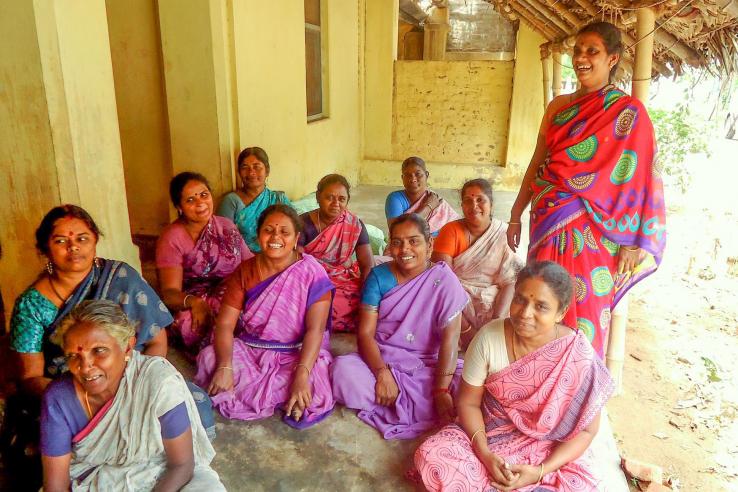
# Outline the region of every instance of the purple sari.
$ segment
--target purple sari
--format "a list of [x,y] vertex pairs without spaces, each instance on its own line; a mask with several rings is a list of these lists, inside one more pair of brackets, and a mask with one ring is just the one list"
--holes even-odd
[[[463,309],[470,300],[451,268],[443,262],[439,262],[417,277],[394,287],[383,296],[379,306],[376,337],[383,360],[388,364],[399,389],[399,394],[393,408],[375,404],[375,378],[370,369],[357,353],[337,357],[333,369],[333,390],[337,400],[350,408],[359,409],[358,418],[379,430],[386,439],[407,439],[414,438],[439,424],[433,403],[432,390],[443,330]],[[464,362],[459,358],[451,387],[455,389]]]
[[[183,268],[183,292],[202,298],[208,303],[213,314],[213,320],[217,316],[224,291],[223,279],[230,275],[242,261],[253,256],[245,244],[236,226],[230,220],[213,215],[194,244],[181,222],[176,221],[163,230],[158,243],[156,258],[157,268]],[[211,327],[198,331],[193,329],[191,309],[176,311],[174,322],[170,329],[175,335],[180,337],[186,348],[197,353],[202,347],[210,342],[212,331]]]
[[[294,369],[300,358],[300,352],[305,331],[305,318],[309,307],[329,292],[333,292],[334,287],[320,263],[305,253],[302,258],[280,273],[260,282],[249,281],[258,278],[256,259],[244,262],[235,273],[252,286],[245,290],[243,306],[234,333],[232,366],[234,377],[234,390],[216,395],[212,398],[214,406],[224,417],[245,420],[254,420],[272,416],[276,408],[287,402]],[[298,423],[286,415],[285,423],[297,428],[303,428],[313,425],[329,415],[335,404],[331,389],[329,369],[332,359],[329,349],[329,329],[326,329],[318,356],[309,377],[313,400]],[[211,344],[198,354],[196,381],[204,387],[209,384],[216,368],[216,358],[214,348]],[[228,289],[242,288],[231,278],[228,283]],[[224,302],[229,305],[230,289]]]

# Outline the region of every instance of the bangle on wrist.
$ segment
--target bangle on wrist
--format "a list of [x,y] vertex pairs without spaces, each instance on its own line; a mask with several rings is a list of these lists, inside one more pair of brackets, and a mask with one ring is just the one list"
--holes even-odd
[[484,433],[485,431],[485,429],[484,428],[480,428],[472,434],[470,441],[472,449],[473,451],[474,445],[474,440],[478,433]]
[[229,371],[233,372],[233,368],[230,366],[221,366],[216,370],[219,371],[224,369],[227,370],[231,370]]
[[303,368],[307,371],[308,376],[310,375],[311,371],[311,370],[307,365],[302,363],[298,363],[293,370],[294,373],[298,368],[302,367]]
[[371,369],[371,370],[375,377],[376,378],[381,370],[390,370],[390,368],[389,364],[384,364],[384,365],[374,368]]
[[432,394],[434,397],[444,393],[447,394],[451,395],[451,393],[448,387],[442,387],[438,388],[434,388],[432,391]]
[[521,225],[521,222],[519,221],[508,221],[508,225]]
[[635,251],[641,248],[638,247],[640,246],[635,245],[627,246],[628,245],[623,245],[620,247],[628,251]]
[[543,461],[540,465],[540,471],[538,479],[536,483],[536,484],[540,484],[543,478],[544,474],[544,465]]
[[193,297],[193,295],[191,294],[186,294],[183,300],[182,305],[183,305],[183,309],[189,309],[189,307],[187,305],[187,300],[189,297]]

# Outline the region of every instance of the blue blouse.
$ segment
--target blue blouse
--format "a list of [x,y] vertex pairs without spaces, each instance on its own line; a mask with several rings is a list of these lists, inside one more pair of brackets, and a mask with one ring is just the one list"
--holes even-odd
[[385,214],[387,219],[391,219],[399,216],[406,212],[411,206],[408,198],[404,190],[399,190],[392,192],[387,196],[385,204]]
[[378,307],[385,294],[399,284],[391,270],[388,263],[383,263],[373,268],[367,278],[364,284],[362,294],[362,304]]

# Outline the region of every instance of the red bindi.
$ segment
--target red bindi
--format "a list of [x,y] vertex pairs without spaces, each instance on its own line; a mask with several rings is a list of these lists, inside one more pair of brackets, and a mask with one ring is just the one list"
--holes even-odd
[[84,349],[80,346],[77,347],[77,352],[80,352]]

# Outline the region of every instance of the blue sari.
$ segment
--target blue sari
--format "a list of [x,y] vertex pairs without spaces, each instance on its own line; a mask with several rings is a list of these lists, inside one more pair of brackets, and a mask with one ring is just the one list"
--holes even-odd
[[60,347],[50,342],[49,337],[72,309],[82,301],[106,299],[118,303],[128,318],[137,325],[136,350],[142,352],[145,345],[164,328],[173,322],[173,317],[155,292],[133,267],[120,261],[98,258],[94,263],[91,271],[75,290],[69,298],[59,309],[54,320],[45,330],[43,348],[48,373],[53,377],[66,371],[66,362]]
[[291,206],[291,203],[284,193],[280,191],[275,191],[265,188],[263,192],[256,197],[250,204],[245,205],[239,196],[234,192],[227,194],[223,201],[218,211],[218,215],[230,218],[236,224],[248,247],[254,254],[262,251],[257,240],[257,222],[260,215],[266,208],[274,204],[281,203]]

